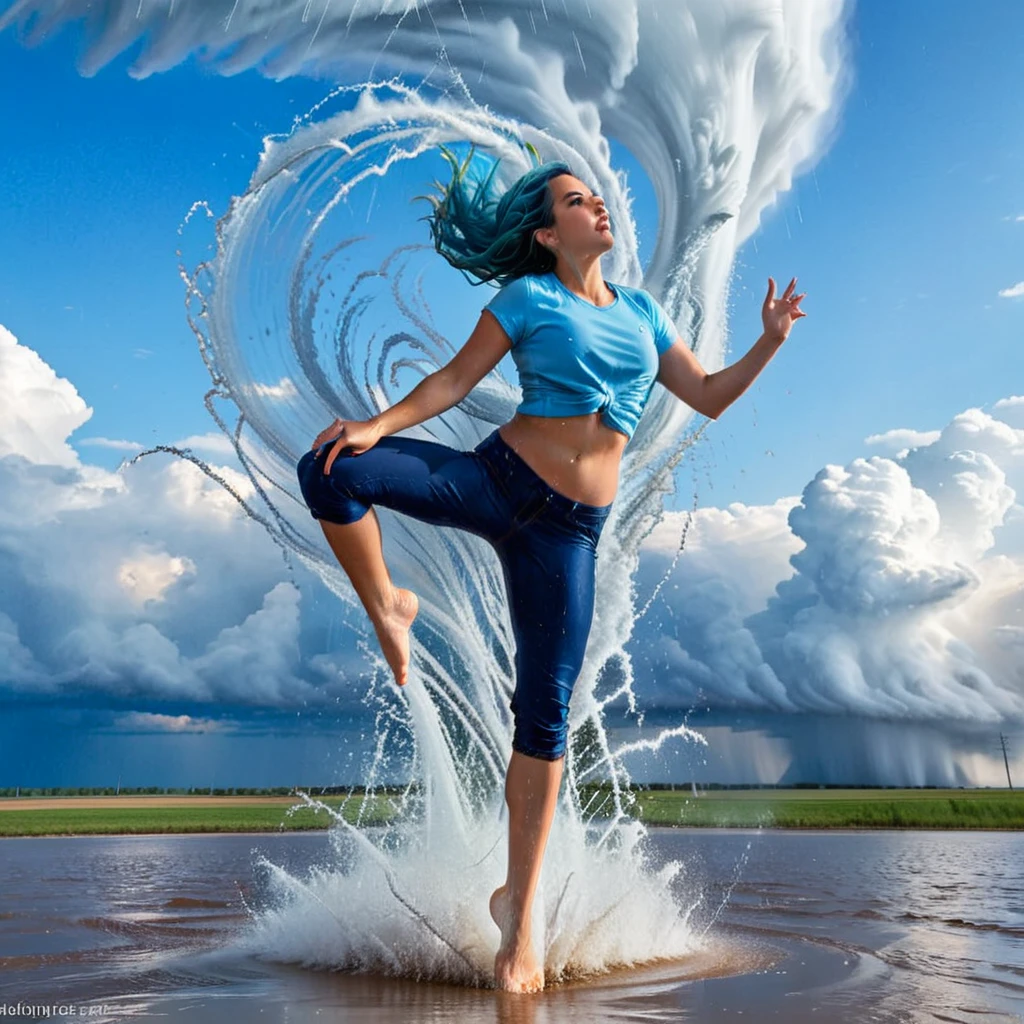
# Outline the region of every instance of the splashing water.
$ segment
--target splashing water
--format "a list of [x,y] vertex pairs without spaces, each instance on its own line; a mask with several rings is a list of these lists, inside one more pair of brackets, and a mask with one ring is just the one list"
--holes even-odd
[[[257,488],[267,512],[252,509],[279,543],[309,566],[345,601],[355,597],[298,494],[294,468],[305,442],[336,415],[363,420],[403,397],[402,370],[430,373],[449,360],[457,348],[436,328],[424,288],[405,289],[412,254],[434,254],[431,246],[402,244],[371,265],[372,239],[343,235],[337,225],[361,184],[388,171],[396,160],[422,161],[439,143],[465,137],[506,157],[517,175],[527,169],[524,155],[496,117],[429,106],[398,82],[366,87],[357,105],[268,142],[252,184],[216,225],[216,253],[187,278],[191,322],[215,384],[206,400]],[[414,739],[412,774],[422,785],[408,794],[401,822],[374,833],[342,823],[332,833],[339,865],[300,882],[278,868],[272,874],[294,900],[258,918],[259,947],[308,963],[479,982],[492,970],[498,932],[487,912],[489,894],[504,880],[505,828],[498,813],[511,741],[514,645],[499,562],[485,541],[460,531],[444,530],[380,508],[387,559],[394,575],[420,595],[409,684],[393,701],[393,713]],[[629,581],[642,524],[657,522],[651,471],[642,488],[628,472],[601,542],[593,639],[573,697],[565,796],[549,841],[542,888],[535,903],[535,934],[543,936],[547,972],[561,978],[615,964],[684,955],[696,942],[666,891],[677,864],[650,875],[644,869],[642,826],[626,817],[628,775],[601,724],[602,709],[611,699],[632,698],[632,678],[621,650],[634,620]],[[519,390],[496,371],[458,407],[409,433],[468,448],[514,413]],[[622,684],[599,698],[598,669],[614,655],[625,665]],[[587,805],[585,782],[609,780],[611,807]],[[630,747],[658,745],[670,735],[704,741],[685,725]],[[368,775],[376,779],[394,750],[380,741]],[[237,424],[230,430],[214,404],[220,398],[237,406]],[[396,309],[407,322],[396,329],[390,322]]]
[[[268,137],[250,184],[220,219],[199,202],[184,220],[181,256],[190,322],[214,384],[204,400],[256,488],[257,502],[234,496],[286,552],[295,555],[347,604],[357,599],[298,493],[294,464],[316,434],[335,417],[366,419],[404,397],[418,378],[444,365],[461,345],[467,325],[452,323],[452,342],[440,321],[466,281],[423,243],[414,217],[405,218],[409,238],[352,233],[352,209],[386,210],[388,199],[420,193],[441,168],[437,147],[469,148],[503,159],[495,183],[504,188],[529,167],[523,143],[533,144],[545,160],[564,159],[605,198],[617,235],[604,270],[609,279],[648,289],[661,300],[710,372],[721,362],[724,332],[720,314],[732,255],[801,153],[797,145],[768,169],[752,155],[788,107],[723,128],[724,101],[693,122],[686,142],[657,124],[667,109],[683,108],[692,82],[658,98],[649,72],[641,106],[607,113],[649,168],[662,210],[662,232],[646,276],[641,272],[626,183],[609,167],[607,146],[584,111],[548,130],[504,118],[474,100],[461,75],[448,60],[451,86],[436,96],[394,80],[339,87],[284,135]],[[500,565],[487,543],[469,533],[434,527],[380,508],[386,558],[396,581],[419,595],[408,687],[367,695],[379,706],[375,752],[366,770],[367,791],[407,753],[410,784],[394,823],[375,828],[347,824],[339,813],[328,835],[335,861],[301,880],[263,859],[275,899],[258,911],[245,944],[278,960],[489,985],[499,936],[487,910],[489,894],[505,879],[506,829],[500,818],[504,775],[510,750],[513,641]],[[627,644],[638,616],[632,584],[641,543],[659,519],[674,469],[699,434],[682,435],[691,410],[657,388],[622,462],[618,495],[600,541],[595,614],[586,658],[572,698],[563,794],[549,840],[532,926],[549,982],[625,965],[687,955],[704,941],[687,923],[693,907],[677,907],[670,888],[682,865],[649,866],[645,828],[631,817],[625,756],[675,740],[706,742],[685,724],[615,747],[601,717],[613,700],[637,712]],[[407,433],[467,450],[514,414],[520,391],[497,368],[458,406]],[[795,109],[815,90],[826,95],[832,81],[813,76],[786,97]],[[836,19],[839,4],[830,7],[801,45],[813,51]],[[713,8],[741,18],[761,5],[737,3]],[[185,269],[193,243],[206,251],[195,270]],[[216,474],[189,452],[158,445],[188,459]],[[721,67],[723,96],[731,83]]]

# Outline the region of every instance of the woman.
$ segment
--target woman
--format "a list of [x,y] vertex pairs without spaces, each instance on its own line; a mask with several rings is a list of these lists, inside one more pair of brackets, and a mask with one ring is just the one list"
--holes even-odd
[[[490,896],[490,911],[502,934],[494,968],[497,987],[512,991],[537,991],[545,981],[532,947],[531,910],[562,775],[570,694],[582,664],[593,612],[596,553],[599,537],[616,493],[620,458],[656,380],[701,414],[715,418],[750,386],[800,317],[794,279],[779,300],[772,279],[762,313],[765,332],[745,357],[715,374],[706,374],[659,304],[648,293],[603,280],[599,260],[614,244],[605,204],[563,162],[542,163],[517,180],[494,205],[485,199],[494,170],[470,199],[461,170],[445,150],[456,171],[442,203],[437,201],[431,227],[437,249],[454,266],[482,281],[502,279],[504,286],[486,307],[466,344],[447,365],[424,380],[402,401],[366,422],[337,419],[320,433],[297,465],[303,496],[375,625],[382,650],[400,685],[407,681],[410,627],[419,607],[415,593],[394,586],[384,561],[375,503],[432,523],[468,530],[491,541],[503,566],[516,642],[516,682],[511,703],[515,724],[505,790],[510,815],[507,881]],[[524,398],[514,417],[470,451],[393,435],[455,406],[510,351],[520,373]]]

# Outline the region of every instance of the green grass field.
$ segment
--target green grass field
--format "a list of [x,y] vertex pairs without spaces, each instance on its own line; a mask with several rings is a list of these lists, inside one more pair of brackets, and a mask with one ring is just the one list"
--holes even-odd
[[[236,805],[226,799],[223,806],[119,807],[87,808],[64,807],[49,809],[0,811],[0,836],[213,832],[236,832],[326,829],[334,820],[325,811],[302,807],[287,816],[287,807],[279,803],[262,805]],[[369,800],[362,819],[363,824],[376,824],[387,820],[395,813],[392,798],[377,797]],[[341,813],[346,821],[356,822],[364,798],[355,796],[344,804]],[[322,801],[336,811],[344,802],[337,798],[326,798]]]
[[[817,828],[853,828],[1024,829],[1024,792],[989,790],[815,790],[752,790],[711,790],[695,798],[690,791],[637,791],[629,813],[652,825],[718,827]],[[324,812],[303,806],[288,816],[285,803],[239,804],[224,796],[222,805],[160,806],[160,797],[153,797],[153,807],[75,807],[75,798],[61,800],[59,806],[22,810],[9,801],[0,813],[0,836],[267,831],[325,829],[334,821]],[[393,817],[398,799],[387,794],[370,797],[362,817],[363,824],[379,824]],[[345,821],[356,822],[365,799],[358,793],[346,801],[336,796],[322,800],[334,809],[341,807]],[[610,813],[610,800],[605,799],[600,813]]]
[[1024,792],[992,790],[919,790],[837,790],[796,789],[792,790],[713,790],[696,797],[684,791],[642,791],[636,794],[636,808],[632,810],[647,824],[734,827],[819,828],[979,828],[1024,829]]

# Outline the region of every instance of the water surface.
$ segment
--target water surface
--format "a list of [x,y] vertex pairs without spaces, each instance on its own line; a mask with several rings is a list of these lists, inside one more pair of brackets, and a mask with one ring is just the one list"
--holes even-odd
[[74,1004],[94,1020],[145,1019],[175,1015],[194,1023],[224,1019],[301,1022],[313,1020],[523,1022],[779,1019],[789,1021],[1023,1021],[1024,1016],[1024,844],[1018,832],[812,832],[687,829],[652,829],[655,858],[684,860],[686,867],[674,883],[681,905],[700,904],[690,920],[707,941],[705,950],[687,961],[633,969],[551,987],[539,996],[514,996],[489,990],[303,968],[243,952],[239,939],[268,889],[254,863],[260,853],[300,878],[312,865],[329,863],[329,847],[323,832],[5,839],[0,845],[0,992],[3,1004]]

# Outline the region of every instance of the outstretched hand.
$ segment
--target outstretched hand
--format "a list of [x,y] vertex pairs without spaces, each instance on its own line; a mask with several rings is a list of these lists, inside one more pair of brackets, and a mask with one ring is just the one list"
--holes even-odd
[[785,340],[795,320],[808,315],[797,307],[799,303],[807,293],[793,295],[797,278],[793,278],[784,293],[779,298],[775,298],[775,281],[769,276],[769,287],[762,311],[762,321],[767,335],[780,342]]

